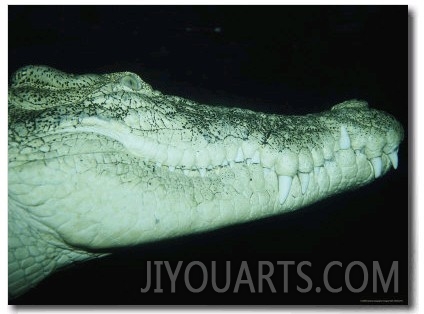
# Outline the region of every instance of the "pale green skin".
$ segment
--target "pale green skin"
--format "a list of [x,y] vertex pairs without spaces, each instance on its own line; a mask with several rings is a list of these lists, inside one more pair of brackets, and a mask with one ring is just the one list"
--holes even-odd
[[[9,90],[9,172],[8,176],[9,214],[9,294],[13,297],[23,293],[54,271],[73,262],[105,255],[112,249],[203,231],[253,220],[297,209],[335,194],[364,185],[378,177],[374,162],[381,163],[381,176],[390,169],[403,135],[403,128],[391,115],[368,107],[365,102],[353,100],[336,105],[330,111],[302,116],[280,116],[239,109],[203,105],[175,96],[168,96],[155,91],[135,74],[127,72],[99,75],[71,75],[48,67],[28,66],[17,71],[12,78]],[[291,182],[284,197],[284,186],[283,182]],[[302,189],[302,183],[305,177],[310,178]],[[349,136],[342,136],[343,128]]]

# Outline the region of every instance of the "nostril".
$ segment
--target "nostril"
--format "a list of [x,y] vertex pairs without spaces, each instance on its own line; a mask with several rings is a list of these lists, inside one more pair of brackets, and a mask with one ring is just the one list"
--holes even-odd
[[346,108],[361,109],[366,108],[368,107],[368,103],[366,101],[354,99],[350,99],[352,100],[345,101],[336,105],[335,105],[330,109],[333,110],[338,110]]
[[132,74],[129,74],[121,78],[121,84],[132,89],[133,90],[137,91],[141,89],[142,86],[140,81],[138,77],[137,76]]

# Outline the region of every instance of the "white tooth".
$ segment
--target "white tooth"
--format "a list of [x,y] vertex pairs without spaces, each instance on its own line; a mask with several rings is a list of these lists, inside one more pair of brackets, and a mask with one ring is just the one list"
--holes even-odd
[[185,169],[183,171],[184,175],[188,176],[190,172],[189,170]]
[[376,158],[372,158],[371,160],[372,166],[373,164],[375,178],[376,178],[380,177],[382,170],[382,161],[381,157],[374,157]]
[[346,149],[350,148],[350,139],[346,128],[343,124],[340,129],[340,136],[339,143],[340,149]]
[[203,149],[196,151],[196,166],[200,168],[206,168],[210,163],[210,159],[208,151],[204,149]]
[[394,169],[397,169],[398,165],[398,152],[397,150],[393,152],[388,155],[389,158],[392,164]]
[[224,160],[221,165],[224,167],[229,165],[228,161],[226,160]]
[[174,172],[175,170],[175,166],[169,166],[169,171]]
[[206,169],[204,168],[199,168],[199,172],[201,176],[201,177],[205,177],[206,173]]
[[162,163],[160,162],[158,162],[157,161],[156,166],[160,168],[162,165]]
[[301,182],[302,195],[303,193],[304,195],[307,190],[309,183],[310,179],[310,175],[309,173],[305,173],[299,172],[299,178]]
[[258,164],[260,163],[260,158],[259,151],[255,151],[254,155],[253,156],[251,161],[253,162],[251,163]]
[[189,168],[194,164],[195,160],[195,156],[194,152],[190,149],[186,149],[185,151],[184,149],[183,155],[181,161],[180,160],[181,165],[185,165],[184,166]]
[[235,162],[233,161],[229,161],[229,164],[230,168],[233,168],[235,164]]
[[241,147],[239,147],[237,153],[235,160],[235,162],[242,162],[244,161],[244,157]]
[[324,136],[323,140],[325,144],[322,146],[323,156],[325,160],[332,160],[334,157],[334,153],[335,147],[334,138],[330,135],[325,137]]
[[222,164],[222,163],[225,158],[225,150],[221,148],[214,146],[210,145],[208,148],[208,154],[210,158],[211,163],[213,166],[217,166]]
[[279,190],[279,202],[281,205],[284,204],[284,203],[288,196],[291,188],[292,181],[292,177],[290,176],[278,176]]
[[323,154],[322,149],[318,147],[315,147],[311,150],[311,154],[313,159],[313,163],[315,167],[319,167],[323,165],[324,163],[324,158]]
[[233,144],[225,146],[225,159],[229,161],[234,159],[237,154],[237,150]]
[[245,141],[243,141],[241,146],[243,154],[246,158],[251,158],[255,152],[259,147],[257,144],[251,142]]

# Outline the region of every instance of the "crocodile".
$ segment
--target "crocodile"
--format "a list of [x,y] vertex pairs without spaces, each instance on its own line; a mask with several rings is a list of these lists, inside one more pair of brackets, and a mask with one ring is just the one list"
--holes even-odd
[[47,66],[30,66],[19,69],[11,76],[8,95],[8,280],[10,297],[16,297],[26,292],[55,271],[76,262],[107,255],[115,249],[206,231],[293,211],[333,195],[366,185],[398,165],[398,151],[405,134],[402,125],[390,114],[370,107],[366,101],[353,99],[336,104],[327,111],[302,115],[276,115],[229,107],[205,105],[178,96],[166,95],[154,89],[137,75],[130,72],[99,74],[69,74]]

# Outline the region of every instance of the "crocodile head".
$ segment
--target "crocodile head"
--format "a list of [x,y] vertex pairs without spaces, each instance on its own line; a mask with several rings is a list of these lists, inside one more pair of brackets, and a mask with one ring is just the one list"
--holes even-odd
[[397,152],[403,137],[403,128],[390,114],[371,108],[363,101],[351,100],[335,105],[328,111],[300,116],[280,116],[233,108],[203,105],[180,97],[164,95],[154,90],[135,74],[128,72],[98,75],[72,75],[44,66],[26,66],[13,75],[9,89],[9,169],[8,184],[9,206],[9,293],[15,296],[33,286],[54,270],[76,261],[107,254],[111,249],[217,228],[294,210],[338,193],[359,187],[374,180],[398,165]]

